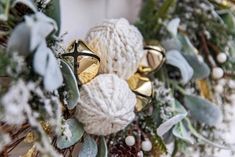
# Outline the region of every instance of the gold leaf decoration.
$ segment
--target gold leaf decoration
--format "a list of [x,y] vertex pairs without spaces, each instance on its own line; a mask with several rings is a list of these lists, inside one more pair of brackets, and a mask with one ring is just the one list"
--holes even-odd
[[200,95],[205,98],[209,100],[212,100],[213,95],[212,94],[211,88],[209,82],[206,80],[199,80],[197,81],[196,82],[196,83],[200,92]]
[[36,157],[37,153],[37,151],[35,145],[31,147],[27,152],[27,153],[20,157]]

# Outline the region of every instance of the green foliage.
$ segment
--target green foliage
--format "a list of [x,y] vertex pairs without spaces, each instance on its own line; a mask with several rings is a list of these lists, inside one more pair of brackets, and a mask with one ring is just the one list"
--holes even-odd
[[88,135],[84,138],[84,142],[79,153],[79,156],[77,157],[96,157],[98,150],[96,142],[93,138]]
[[1,0],[0,3],[0,21],[7,21],[10,7],[10,0]]
[[57,36],[60,32],[61,22],[61,17],[60,4],[60,0],[51,0],[51,1],[48,5],[45,11],[46,11],[46,15],[47,15],[56,21],[58,27],[58,31],[56,32]]
[[187,108],[194,119],[202,123],[206,124],[210,126],[214,126],[222,120],[222,113],[218,106],[198,96],[190,95],[185,95],[184,100],[184,104]]
[[102,135],[99,139],[98,148],[98,152],[97,157],[108,157],[108,150],[106,142],[104,137]]
[[157,6],[156,0],[147,0],[144,5],[142,9],[140,14],[140,18],[136,25],[142,33],[145,39],[147,40],[151,40],[156,39],[162,25],[161,21],[162,21],[168,17],[168,14],[171,7],[175,2],[175,0],[165,0],[159,9]]
[[67,103],[66,102],[67,108],[71,110],[72,109],[77,105],[80,95],[76,78],[74,75],[73,71],[70,67],[65,61],[61,60],[61,66],[62,66],[61,68],[64,80],[65,87],[65,91],[67,91],[66,97]]
[[7,72],[7,67],[10,63],[10,58],[9,57],[4,50],[0,48],[0,76],[6,76]]
[[194,72],[193,77],[194,80],[199,79],[203,79],[207,78],[210,74],[210,69],[206,63],[202,61],[199,61],[198,57],[194,54],[185,54],[184,56],[185,58],[193,69]]
[[82,137],[84,133],[84,130],[82,125],[75,119],[69,119],[65,121],[64,127],[62,133],[57,139],[57,146],[60,150],[61,149],[67,148],[77,143]]

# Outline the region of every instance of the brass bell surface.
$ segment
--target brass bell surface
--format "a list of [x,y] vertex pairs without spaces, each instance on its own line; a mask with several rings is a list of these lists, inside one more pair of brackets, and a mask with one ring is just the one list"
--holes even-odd
[[128,79],[128,83],[131,90],[135,93],[137,98],[136,109],[138,112],[142,110],[146,105],[148,105],[151,99],[153,92],[153,86],[149,78],[143,76],[142,77],[140,73],[136,73]]
[[146,45],[144,48],[147,52],[146,56],[148,64],[149,67],[153,69],[151,70],[154,71],[158,70],[162,66],[165,61],[165,49],[159,45]]
[[73,42],[69,45],[67,50],[70,52],[66,54],[63,54],[64,57],[69,58],[70,62],[73,58],[74,70],[74,72],[77,78],[80,82],[82,84],[84,84],[88,82],[94,78],[98,73],[100,65],[100,58],[96,55],[94,51],[89,48],[83,41],[79,40]]

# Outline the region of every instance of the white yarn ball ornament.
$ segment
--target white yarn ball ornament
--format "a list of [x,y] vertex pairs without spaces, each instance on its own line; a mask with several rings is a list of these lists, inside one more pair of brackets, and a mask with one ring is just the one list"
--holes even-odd
[[101,59],[101,63],[99,73],[113,73],[117,74],[120,78],[127,79],[135,73],[145,53],[143,49],[143,38],[141,34],[138,29],[134,26],[129,24],[127,20],[123,18],[119,19],[113,19],[104,21],[103,23],[95,27],[91,28],[86,37],[86,41],[90,47],[94,50]]
[[136,97],[134,93],[130,90],[127,83],[123,80],[118,77],[114,74],[101,74],[94,79],[88,83],[83,85],[80,92],[80,100],[77,106],[76,116],[78,120],[84,124],[84,128],[87,133],[97,135],[103,135],[105,136],[123,129],[135,118],[134,109],[136,102]]

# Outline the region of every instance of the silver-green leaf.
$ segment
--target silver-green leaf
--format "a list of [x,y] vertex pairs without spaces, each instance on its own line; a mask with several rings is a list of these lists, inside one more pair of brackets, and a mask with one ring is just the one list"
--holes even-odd
[[108,157],[108,150],[106,142],[104,137],[102,135],[99,140],[98,148],[98,152],[97,157]]
[[58,89],[63,83],[63,77],[61,71],[59,67],[59,64],[51,49],[48,48],[45,41],[43,41],[38,47],[34,55],[33,61],[33,65],[34,71],[43,77],[43,82],[44,86],[47,91],[52,91]]
[[[58,148],[61,149],[67,148],[77,143],[82,137],[84,133],[84,130],[82,124],[77,121],[77,120],[73,118],[65,121],[64,128],[65,128],[63,132],[62,131],[62,135],[58,136],[56,145],[57,145]],[[67,135],[68,134],[70,135]]]
[[182,79],[181,80],[182,84],[185,84],[189,82],[193,75],[193,70],[192,68],[186,60],[179,51],[175,50],[171,50],[166,53],[166,63],[173,66],[178,68],[180,70]]
[[187,142],[191,144],[195,143],[194,142],[192,137],[191,136],[190,131],[186,129],[183,123],[184,122],[179,122],[179,123],[175,125],[172,132],[174,136]]
[[208,65],[204,62],[199,60],[197,56],[193,54],[185,54],[184,56],[185,58],[193,69],[194,73],[193,75],[193,79],[203,79],[207,78],[210,74],[210,69]]
[[181,42],[182,46],[182,47],[181,51],[187,54],[197,54],[198,52],[198,51],[193,45],[187,36],[180,34],[178,34],[177,39]]
[[190,95],[185,95],[184,100],[184,104],[190,113],[193,118],[199,122],[206,124],[210,126],[214,126],[220,122],[222,121],[222,113],[218,106],[217,106],[209,101],[198,96]]
[[26,6],[31,10],[34,12],[37,12],[37,9],[35,5],[32,0],[14,0],[12,4],[12,7],[14,7],[18,4],[22,4]]
[[67,104],[66,103],[67,107],[67,108],[71,110],[72,109],[77,105],[79,98],[80,95],[79,92],[77,81],[72,69],[70,67],[65,61],[61,60],[61,68],[63,75],[65,87],[65,89],[67,92],[66,96]]
[[10,0],[1,0],[0,5],[0,21],[7,21],[8,20],[8,16],[10,7]]
[[226,149],[234,151],[235,150],[234,146],[226,146],[222,144],[219,144],[209,140],[198,133],[193,127],[190,121],[188,120],[190,119],[186,119],[187,124],[189,129],[192,134],[200,140],[212,146],[222,149]]
[[77,157],[96,157],[96,156],[98,152],[98,148],[96,142],[93,138],[88,135],[87,135],[84,140],[84,142],[79,153],[79,156]]
[[175,101],[175,114],[174,116],[163,123],[157,128],[157,133],[159,136],[163,136],[166,133],[175,125],[181,121],[187,116],[187,112],[181,104],[176,100]]

